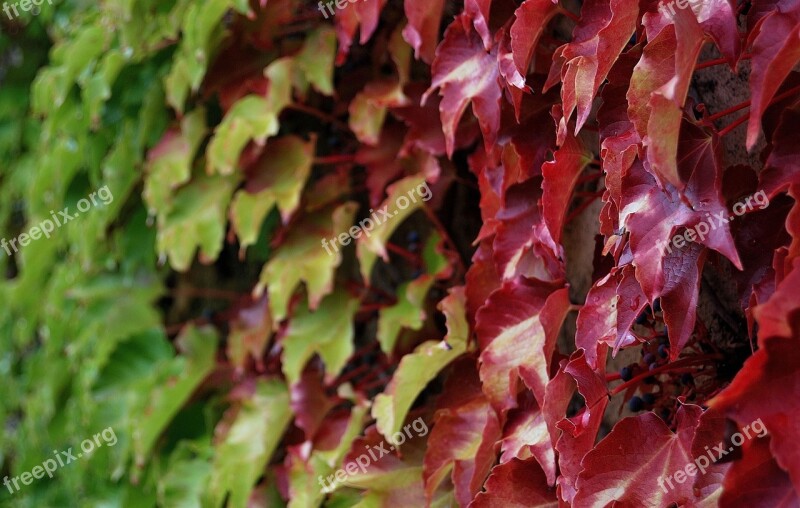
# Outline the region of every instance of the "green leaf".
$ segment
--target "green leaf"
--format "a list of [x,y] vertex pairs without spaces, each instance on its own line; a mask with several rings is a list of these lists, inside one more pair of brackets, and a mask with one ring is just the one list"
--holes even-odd
[[276,323],[284,319],[287,313],[288,302],[300,282],[305,282],[308,291],[309,309],[315,309],[324,296],[333,291],[333,281],[336,267],[341,263],[342,257],[338,249],[325,246],[324,242],[344,231],[352,224],[357,204],[348,202],[333,209],[328,207],[305,216],[289,230],[286,240],[276,251],[275,255],[263,268],[255,293],[258,297],[266,289],[268,290],[270,309]]
[[[309,82],[319,92],[327,96],[332,96],[334,91],[333,84],[334,65],[336,53],[336,34],[333,28],[327,25],[323,25],[310,33],[307,38],[302,49],[295,59],[299,71],[303,73],[299,80]],[[305,86],[300,86],[301,90],[305,90]]]
[[198,386],[214,368],[218,339],[215,331],[210,327],[200,328],[189,326],[183,330],[177,341],[182,354],[173,359],[158,375],[159,382],[148,395],[148,401],[135,427],[134,438],[137,465],[144,464],[148,455],[156,440]]
[[213,507],[219,507],[230,493],[227,506],[233,508],[246,508],[250,494],[258,478],[262,475],[281,439],[292,417],[289,401],[289,392],[282,382],[275,380],[259,380],[252,395],[243,401],[232,422],[225,422],[230,425],[226,436],[216,450],[210,492]]
[[270,143],[252,169],[253,176],[249,178],[246,188],[237,192],[231,206],[231,220],[239,238],[241,248],[245,249],[256,242],[258,233],[265,218],[274,205],[278,206],[283,222],[287,223],[299,205],[301,194],[312,168],[315,150],[315,139],[306,142],[295,136],[286,136]]
[[199,247],[204,260],[214,260],[221,250],[227,223],[227,209],[237,178],[231,177],[200,175],[195,179],[180,189],[175,196],[173,205],[166,214],[159,216],[159,229],[157,237],[157,248],[160,253],[166,253],[173,268],[179,271],[184,271],[188,269]]
[[446,317],[448,333],[443,341],[427,341],[416,348],[414,352],[403,357],[397,370],[385,391],[377,396],[372,410],[379,432],[389,438],[399,431],[413,402],[431,380],[435,378],[442,369],[467,350],[469,334],[469,326],[466,319],[464,287],[452,288],[450,294],[438,305]]
[[370,280],[370,275],[378,256],[388,263],[389,257],[385,245],[393,233],[402,223],[408,217],[423,206],[421,187],[427,186],[424,175],[420,174],[404,178],[388,187],[387,192],[388,196],[379,209],[384,209],[390,216],[385,216],[376,211],[372,216],[381,222],[369,232],[365,231],[358,239],[357,248],[357,255],[361,265],[361,273],[364,280]]
[[306,302],[301,303],[297,311],[292,317],[283,340],[282,367],[287,379],[292,385],[297,382],[306,364],[315,353],[319,354],[326,366],[326,378],[336,377],[354,352],[353,344],[354,330],[353,319],[361,301],[350,296],[342,290],[338,290],[323,299],[316,311],[310,311]]
[[208,148],[207,157],[207,170],[209,174],[217,173],[225,175],[233,173],[237,165],[242,149],[252,140],[258,145],[263,145],[268,137],[276,135],[280,125],[278,117],[283,109],[291,102],[291,91],[292,59],[282,58],[272,63],[265,69],[264,74],[269,80],[269,86],[266,96],[249,95],[236,102],[227,113],[221,124],[217,128]]

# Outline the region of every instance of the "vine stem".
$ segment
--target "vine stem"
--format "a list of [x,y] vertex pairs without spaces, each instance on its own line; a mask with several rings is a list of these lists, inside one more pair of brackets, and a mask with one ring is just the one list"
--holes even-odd
[[689,366],[699,363],[704,363],[711,360],[718,360],[722,359],[722,355],[705,355],[697,357],[682,359],[642,373],[638,375],[626,382],[618,386],[609,393],[611,397],[631,387],[636,385],[645,379],[651,376]]
[[[719,131],[719,136],[723,137],[737,127],[748,120],[750,116],[750,111],[748,113],[739,118],[724,128],[723,130]],[[799,92],[800,92],[800,86],[796,86],[785,92],[774,97],[770,102],[768,106],[770,106],[778,102]]]
[[577,23],[580,21],[580,17],[562,7],[558,7],[558,12],[571,19]]
[[351,132],[349,126],[331,115],[314,108],[301,104],[293,103],[286,106],[286,108],[311,115],[328,122],[342,130],[347,132]]
[[[709,60],[696,64],[695,71],[704,69],[710,67],[727,63],[729,61],[725,58],[719,58],[715,59]],[[747,54],[740,57],[740,60],[745,60],[750,59],[752,55]]]
[[314,158],[313,163],[322,165],[327,164],[351,163],[355,162],[355,154],[342,154],[340,155],[332,155]]

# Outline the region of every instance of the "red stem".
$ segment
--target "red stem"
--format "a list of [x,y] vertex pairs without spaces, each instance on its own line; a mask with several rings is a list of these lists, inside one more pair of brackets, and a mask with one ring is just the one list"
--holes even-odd
[[750,115],[748,113],[739,118],[720,131],[719,132],[719,138],[723,137],[736,128],[747,121],[748,121]]
[[318,157],[314,158],[314,164],[332,164],[347,163],[351,163],[355,162],[355,154],[343,154],[341,155],[331,155],[322,157]]
[[676,369],[692,365],[698,363],[705,363],[711,360],[717,360],[722,359],[722,355],[703,355],[703,356],[688,358],[676,361],[642,373],[636,376],[630,380],[616,387],[609,395],[613,396],[637,384],[647,378],[665,372],[669,372]]
[[386,245],[386,249],[405,258],[411,262],[417,264],[421,264],[421,259],[418,255],[414,254],[403,248],[391,243],[387,242]]
[[725,110],[710,116],[704,119],[704,124],[709,124],[727,115],[751,106],[751,101],[749,100],[729,108]]
[[559,6],[558,11],[558,12],[571,19],[577,23],[580,21],[580,17],[565,9]]

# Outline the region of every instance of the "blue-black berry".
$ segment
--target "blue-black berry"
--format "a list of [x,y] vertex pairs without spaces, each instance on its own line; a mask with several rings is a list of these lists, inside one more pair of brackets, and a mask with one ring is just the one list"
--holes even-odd
[[655,312],[659,312],[662,310],[661,307],[660,299],[655,299],[653,303],[653,311]]
[[647,405],[653,405],[656,399],[655,396],[651,393],[647,393],[642,396],[642,401]]
[[653,354],[648,352],[644,355],[643,360],[645,364],[649,365],[655,362],[656,358]]
[[658,346],[658,355],[662,358],[667,358],[668,356],[668,349],[666,345],[662,344]]
[[643,400],[639,397],[638,396],[634,396],[630,399],[629,404],[629,408],[632,412],[636,412],[640,411],[644,408],[644,404]]
[[624,367],[619,370],[620,378],[624,381],[629,381],[632,377],[632,370],[628,367]]
[[642,325],[647,322],[648,318],[648,314],[646,312],[642,312],[636,319],[635,323],[641,325]]

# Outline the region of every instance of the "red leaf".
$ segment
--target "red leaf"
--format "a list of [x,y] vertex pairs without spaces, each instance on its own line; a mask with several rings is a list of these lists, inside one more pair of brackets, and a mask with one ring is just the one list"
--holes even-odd
[[[695,496],[691,480],[680,483],[672,479],[673,475],[695,461],[691,447],[703,411],[698,405],[684,405],[678,409],[676,434],[672,432],[662,420],[651,412],[621,420],[612,430],[583,460],[584,469],[578,477],[578,491],[573,503],[577,506],[606,505],[613,504],[623,506],[667,506],[674,502],[681,506],[691,506],[701,500]],[[672,481],[673,488],[669,488],[668,480]]]
[[800,101],[791,107],[784,110],[781,115],[779,123],[773,135],[772,142],[772,150],[765,164],[764,169],[759,175],[760,187],[771,198],[788,187],[792,184],[800,183],[800,158],[796,157],[800,149],[800,131],[797,127],[800,123]]
[[511,45],[513,56],[513,60],[518,71],[523,77],[527,75],[529,67],[535,48],[544,29],[557,12],[557,0],[525,0],[514,13],[515,19],[510,29]]
[[631,327],[648,302],[646,297],[634,275],[634,268],[629,264],[613,269],[611,273],[595,283],[589,291],[584,305],[577,316],[576,347],[585,349],[586,360],[592,368],[597,368],[597,349],[601,342],[618,349],[622,346],[632,343],[636,340],[628,333]]
[[532,459],[525,461],[514,459],[492,468],[492,472],[485,486],[485,492],[480,493],[469,506],[469,508],[556,508],[558,503],[553,489],[548,488],[545,476],[538,464]]
[[415,58],[420,59],[429,64],[433,61],[436,47],[438,43],[439,30],[444,6],[444,0],[404,0],[404,9],[408,22],[402,33],[404,38],[415,50]]
[[553,161],[544,163],[541,168],[544,177],[542,206],[543,208],[544,220],[556,243],[560,242],[566,214],[572,197],[572,193],[581,173],[594,158],[593,154],[575,137],[568,135],[563,145],[555,152]]
[[501,437],[500,423],[495,412],[482,392],[474,359],[467,358],[454,366],[453,373],[446,383],[434,417],[435,423],[428,440],[423,472],[426,494],[430,500],[442,481],[450,471],[455,490],[455,496],[460,506],[466,506],[479,491],[495,460],[494,445]]
[[508,281],[491,295],[486,305],[478,311],[476,319],[476,333],[481,351],[480,360],[480,373],[484,392],[497,410],[502,412],[517,405],[517,393],[520,388],[519,377],[532,390],[539,404],[543,402],[545,386],[549,380],[550,362],[555,346],[555,338],[570,307],[567,290],[560,282],[550,283],[520,278],[513,281]]
[[525,460],[534,456],[546,474],[548,485],[555,486],[556,472],[555,454],[552,439],[543,413],[539,408],[530,392],[525,392],[519,408],[511,410],[508,415],[508,420],[504,430],[501,445],[502,454],[499,462],[504,463],[515,458]]
[[448,157],[453,155],[456,128],[468,104],[472,101],[472,109],[479,122],[487,149],[493,145],[499,128],[501,89],[498,84],[497,55],[485,52],[479,36],[473,31],[467,32],[461,22],[463,15],[454,21],[445,32],[444,39],[437,49],[432,68],[433,79],[430,87],[422,97],[423,104],[434,89],[439,88],[442,99],[439,108],[446,144]]
[[565,134],[569,120],[577,107],[576,136],[591,113],[593,100],[601,84],[606,78],[614,63],[626,46],[636,28],[638,15],[638,0],[587,0],[582,6],[580,20],[573,33],[572,41],[557,50],[559,57],[565,59],[561,71],[561,80],[563,84],[561,91],[564,114],[559,127],[559,139]]
[[800,499],[792,486],[790,478],[776,463],[770,452],[770,439],[766,438],[745,441],[743,448],[743,456],[741,460],[734,462],[725,478],[724,488],[718,504],[722,508],[733,508],[745,506],[751,508],[794,508],[800,505]]
[[749,36],[748,45],[752,45],[750,84],[752,96],[747,135],[747,148],[752,149],[756,143],[761,130],[761,120],[762,116],[781,84],[800,60],[800,3],[787,1],[778,4],[776,9],[760,19]]

